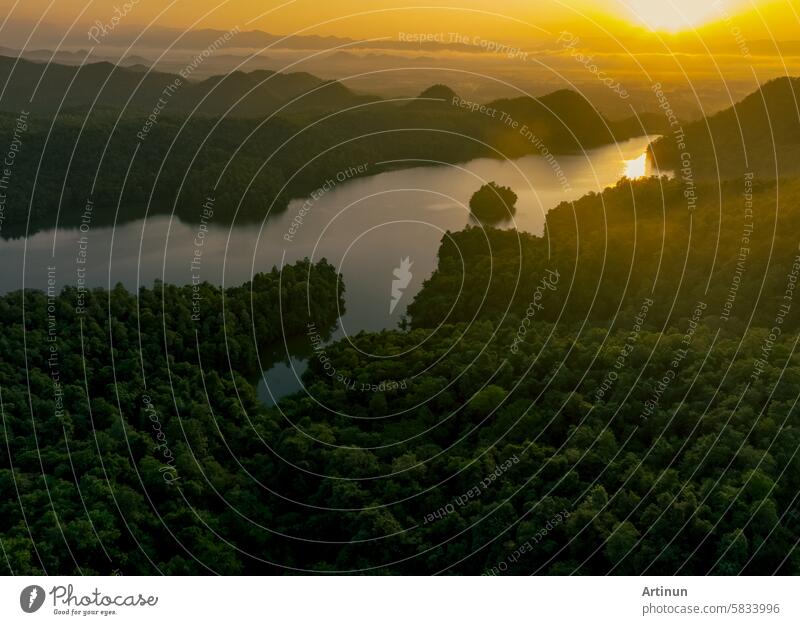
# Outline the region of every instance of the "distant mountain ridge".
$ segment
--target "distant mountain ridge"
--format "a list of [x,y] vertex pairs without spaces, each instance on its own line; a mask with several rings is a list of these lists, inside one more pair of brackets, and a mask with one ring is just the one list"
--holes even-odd
[[[477,158],[517,158],[528,155],[543,156],[557,168],[559,154],[572,154],[658,130],[653,127],[643,129],[638,119],[614,122],[604,117],[580,94],[562,89],[537,99],[525,96],[482,103],[468,101],[442,83],[426,89],[417,97],[384,100],[357,94],[338,82],[326,81],[306,73],[281,74],[266,70],[221,75],[190,83],[178,75],[100,63],[77,67],[0,58],[0,85],[6,85],[0,101],[0,145],[12,143],[20,110],[30,112],[24,147],[15,161],[15,176],[8,195],[4,234],[29,221],[43,228],[57,213],[64,224],[80,215],[89,196],[101,207],[117,206],[128,216],[140,215],[148,201],[155,212],[175,207],[176,214],[194,218],[215,180],[224,175],[226,181],[216,192],[215,219],[263,220],[266,210],[282,211],[291,199],[305,197],[342,168],[342,163],[369,163],[368,174],[425,163],[461,163]],[[114,216],[106,210],[95,213],[96,224]],[[118,166],[135,155],[131,170]]]
[[79,67],[50,63],[42,63],[0,56],[0,85],[5,87],[0,98],[0,110],[14,112],[24,109],[39,115],[53,115],[59,110],[85,109],[92,106],[122,108],[149,113],[161,102],[170,113],[188,113],[195,110],[198,115],[223,116],[230,108],[230,115],[241,117],[264,117],[295,99],[294,110],[326,110],[366,101],[371,98],[356,94],[337,81],[326,81],[306,73],[283,74],[263,69],[249,73],[235,72],[194,82],[178,74],[152,71],[148,73],[145,66],[126,68],[107,62],[90,63]]
[[[331,36],[308,34],[277,34],[258,29],[248,30],[226,30],[210,28],[187,30],[163,26],[134,24],[119,24],[114,30],[106,33],[102,39],[102,47],[106,49],[125,49],[135,43],[138,49],[147,48],[158,50],[203,50],[220,37],[235,31],[235,38],[230,41],[228,47],[249,50],[269,48],[288,50],[330,50],[339,47],[347,47],[351,49],[452,51],[481,54],[483,50],[479,47],[460,41],[451,42],[445,38],[434,41],[419,41],[388,37],[364,39],[344,36]],[[59,43],[64,47],[89,47],[93,45],[85,30],[77,28]],[[37,47],[45,47],[53,44],[41,39],[36,42]],[[51,40],[60,41],[61,33],[56,29],[57,35],[51,36]]]
[[[378,97],[356,93],[340,82],[322,79],[305,72],[281,73],[270,70],[240,71],[217,75],[198,81],[191,81],[191,75],[156,71],[141,62],[125,68],[105,61],[77,66],[38,62],[0,56],[0,111],[15,113],[23,109],[40,116],[51,116],[60,111],[84,111],[90,108],[126,108],[130,115],[148,115],[157,107],[160,114],[262,118],[278,111],[284,116],[322,114],[382,100]],[[493,140],[502,134],[509,141],[503,141],[512,156],[531,152],[530,140],[514,132],[524,125],[531,129],[556,152],[575,151],[642,134],[641,125],[635,120],[609,122],[581,95],[571,90],[560,90],[538,98],[525,96],[496,100],[482,105],[498,113],[492,119],[475,109],[475,103],[460,104],[461,99],[449,86],[438,84],[423,91],[411,104],[418,115],[436,115],[437,119],[431,122]],[[391,126],[408,122],[405,115],[396,116],[386,108],[387,123]],[[504,113],[517,123],[517,128],[499,123],[499,113]],[[659,124],[650,116],[648,126]],[[131,61],[145,60],[132,56]]]

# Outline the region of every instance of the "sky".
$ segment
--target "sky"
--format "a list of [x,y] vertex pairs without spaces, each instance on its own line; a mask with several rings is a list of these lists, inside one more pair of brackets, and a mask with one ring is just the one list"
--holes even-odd
[[597,34],[607,31],[613,36],[622,36],[632,29],[658,30],[671,32],[692,31],[714,22],[725,27],[722,32],[708,31],[715,36],[725,36],[734,26],[748,33],[750,39],[763,38],[790,39],[800,30],[800,0],[496,0],[490,3],[482,0],[336,0],[327,3],[316,0],[276,0],[264,2],[249,0],[0,0],[0,15],[9,15],[12,20],[39,20],[56,27],[67,28],[74,22],[82,27],[97,21],[110,25],[118,8],[123,14],[121,22],[130,26],[150,24],[183,29],[207,27],[226,30],[237,26],[245,30],[258,29],[279,34],[298,32],[360,38],[397,37],[398,32],[461,32],[520,42],[565,28]]

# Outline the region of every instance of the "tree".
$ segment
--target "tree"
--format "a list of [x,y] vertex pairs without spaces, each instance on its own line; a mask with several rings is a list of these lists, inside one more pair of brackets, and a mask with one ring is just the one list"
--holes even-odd
[[518,197],[510,187],[503,187],[492,181],[480,188],[472,197],[470,201],[470,208],[473,216],[483,222],[494,223],[508,219],[516,213],[516,202]]

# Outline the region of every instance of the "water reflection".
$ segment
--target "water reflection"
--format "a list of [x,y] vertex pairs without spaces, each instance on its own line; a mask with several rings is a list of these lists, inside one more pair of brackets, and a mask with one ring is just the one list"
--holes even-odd
[[651,155],[647,149],[639,155],[633,158],[625,160],[623,163],[624,167],[623,176],[629,179],[634,180],[656,175],[665,175],[671,178],[675,173],[671,171],[661,171],[656,167]]
[[[478,181],[493,181],[514,188],[519,197],[516,216],[494,226],[506,228],[514,227],[541,235],[546,211],[562,202],[577,199],[590,191],[599,191],[624,177],[635,179],[658,173],[649,161],[646,147],[654,137],[641,137],[636,139],[590,152],[588,156],[561,156],[558,163],[571,185],[567,191],[555,170],[543,158],[531,156],[513,162],[479,159],[461,166],[462,170],[447,168],[421,168],[392,173],[385,176],[400,175],[404,183],[434,192],[416,197],[401,210],[409,207],[424,208],[426,222],[399,220],[393,222],[391,232],[383,232],[366,246],[370,251],[368,271],[343,270],[346,286],[360,291],[354,297],[348,296],[348,311],[327,344],[362,330],[374,331],[397,326],[398,316],[392,314],[394,300],[389,298],[389,286],[398,276],[380,261],[382,255],[396,263],[398,257],[408,258],[407,250],[414,252],[414,276],[404,297],[403,310],[435,268],[436,253],[443,230],[427,228],[434,223],[461,222],[457,229],[467,224],[479,224],[468,212],[468,199]],[[286,395],[303,389],[302,376],[308,367],[309,343],[304,337],[303,351],[293,351],[291,347],[280,362],[265,370],[258,388],[260,398],[269,406]],[[389,180],[381,175],[370,179],[376,186],[369,191],[382,194]],[[361,236],[351,233],[355,245],[360,244]],[[355,284],[347,276],[359,273]],[[385,312],[386,301],[390,303],[388,317]],[[372,232],[365,226],[365,235]],[[357,253],[356,258],[368,258]]]
[[628,160],[624,162],[625,167],[624,172],[624,176],[633,180],[645,177],[647,175],[648,163],[648,156],[646,152],[636,158]]
[[[286,211],[255,224],[227,225],[210,223],[203,241],[201,280],[230,287],[249,281],[254,273],[307,258],[315,262],[325,257],[344,276],[346,308],[332,339],[398,326],[408,306],[435,268],[440,241],[446,232],[460,230],[470,223],[469,198],[488,180],[513,188],[519,197],[514,219],[501,225],[541,235],[547,211],[564,201],[571,201],[615,184],[624,175],[635,177],[648,174],[645,151],[652,137],[641,137],[581,154],[557,156],[558,169],[541,156],[527,156],[512,162],[482,159],[452,166],[420,167],[358,178],[337,186],[315,202],[289,242],[285,237],[305,200],[294,200]],[[114,286],[119,282],[132,291],[157,279],[180,285],[192,283],[192,264],[199,227],[162,214],[106,227],[93,227],[88,234],[67,226],[0,243],[0,291],[9,292],[22,287],[44,289],[48,286],[47,266],[58,267],[57,287],[75,286],[79,276],[87,288]],[[300,388],[300,379],[313,348],[305,336],[261,356],[266,371],[259,387],[260,397],[268,403]],[[76,261],[85,244],[85,263]],[[402,259],[408,259],[408,272],[402,271]]]

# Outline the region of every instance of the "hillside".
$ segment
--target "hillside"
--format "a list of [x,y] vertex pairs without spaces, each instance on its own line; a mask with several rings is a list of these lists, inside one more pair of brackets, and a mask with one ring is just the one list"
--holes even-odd
[[[343,163],[368,163],[370,175],[391,168],[395,162],[409,167],[421,161],[456,163],[478,158],[516,158],[530,154],[542,155],[572,153],[641,134],[641,127],[628,122],[608,122],[575,92],[560,91],[539,99],[524,97],[481,104],[465,101],[444,85],[434,86],[417,97],[393,102],[357,96],[340,83],[328,83],[305,73],[239,72],[181,86],[167,99],[163,94],[164,85],[173,84],[174,75],[119,68],[103,63],[80,68],[49,65],[25,123],[24,144],[15,156],[14,173],[8,183],[3,236],[14,235],[29,219],[32,230],[52,226],[57,214],[64,225],[76,224],[88,198],[106,209],[95,213],[96,224],[109,223],[118,204],[122,220],[174,209],[177,215],[193,219],[208,193],[217,196],[215,219],[251,221],[283,210],[291,199],[307,197],[321,182],[337,174]],[[46,66],[21,62],[1,101],[10,111],[0,114],[0,144],[11,145],[17,132],[19,111]],[[75,83],[63,103],[68,112],[50,117],[60,104],[50,91],[64,88],[74,77]],[[119,110],[131,93],[137,106],[165,100],[164,108],[156,111],[130,107],[122,117]],[[90,114],[92,92],[108,78]],[[261,118],[299,98],[264,124]],[[186,118],[184,109],[196,106],[200,113]],[[130,171],[117,165],[131,161]],[[223,175],[217,191],[211,187]]]
[[[341,286],[332,267],[299,265],[223,292],[204,284],[203,318],[199,327],[191,322],[191,287],[158,286],[132,295],[120,288],[90,293],[83,318],[76,315],[74,290],[56,299],[62,396],[54,397],[47,338],[47,297],[38,291],[0,297],[5,362],[0,364],[7,446],[15,462],[0,465],[0,486],[13,495],[0,502],[0,532],[9,573],[254,574],[297,572],[508,574],[798,574],[797,472],[800,425],[796,409],[800,369],[795,337],[800,315],[793,305],[776,331],[789,277],[800,272],[796,236],[800,215],[786,211],[774,222],[774,185],[759,184],[751,254],[728,321],[720,319],[739,262],[735,253],[742,236],[740,187],[726,186],[722,206],[704,203],[689,218],[679,181],[650,180],[619,186],[553,210],[548,225],[552,256],[546,239],[512,231],[473,228],[444,236],[437,272],[413,304],[413,330],[361,333],[325,347],[324,359],[311,359],[302,392],[269,409],[258,403],[253,385],[241,375],[255,356],[253,327],[264,340],[277,338],[283,314],[301,332],[310,291],[322,321],[334,313]],[[780,197],[795,206],[800,184],[793,182]],[[52,517],[57,514],[63,533],[52,532]],[[154,422],[165,444],[154,446]],[[60,557],[66,540],[72,558]]]
[[0,110],[10,112],[26,110],[35,114],[49,116],[60,110],[87,110],[91,107],[125,108],[132,113],[152,113],[157,106],[172,114],[191,113],[212,116],[225,114],[236,117],[264,117],[291,102],[290,112],[320,112],[349,106],[366,101],[367,97],[355,94],[340,83],[323,80],[306,73],[280,73],[262,70],[249,73],[237,72],[196,82],[191,81],[191,65],[183,76],[178,74],[142,71],[141,67],[125,68],[105,62],[91,63],[78,67],[53,63],[47,64],[0,56],[0,84],[5,85],[0,102]]
[[[769,82],[737,104],[710,117],[684,125],[686,150],[692,155],[690,161],[694,177],[712,179],[738,177],[749,171],[761,178],[773,178],[800,173],[800,78],[781,78]],[[661,169],[681,169],[680,151],[674,135],[664,137],[651,146],[651,152]]]
[[[590,194],[576,201],[559,205],[547,213],[545,235],[541,237],[514,231],[468,229],[444,240],[439,253],[439,267],[408,310],[415,327],[433,327],[442,322],[467,322],[475,317],[502,318],[504,314],[523,316],[530,301],[531,285],[539,282],[548,269],[560,271],[565,288],[546,293],[548,304],[536,314],[539,320],[569,324],[585,321],[601,326],[610,322],[618,311],[635,311],[647,296],[659,302],[647,319],[654,329],[691,315],[698,300],[707,303],[709,319],[718,325],[747,329],[748,324],[772,326],[797,257],[797,233],[800,229],[800,211],[795,210],[800,193],[800,179],[787,180],[777,187],[774,181],[740,180],[725,181],[719,190],[713,181],[697,187],[700,200],[694,212],[688,210],[682,181],[653,178],[635,182],[624,180],[600,194]],[[792,310],[792,315],[782,320],[785,333],[800,326],[800,311]]]

